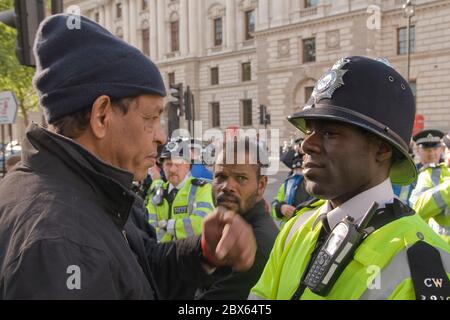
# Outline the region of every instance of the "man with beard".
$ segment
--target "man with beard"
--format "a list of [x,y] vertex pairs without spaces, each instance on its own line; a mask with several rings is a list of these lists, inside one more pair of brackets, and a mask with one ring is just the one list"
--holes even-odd
[[[267,211],[263,197],[267,184],[267,176],[262,175],[261,170],[264,165],[268,163],[268,159],[265,149],[247,138],[238,140],[230,139],[217,154],[217,161],[214,168],[213,197],[217,207],[216,211],[231,211],[243,217],[245,221],[251,225],[257,242],[257,250],[252,268],[244,272],[234,272],[225,278],[218,280],[210,286],[198,290],[196,299],[246,299],[252,287],[256,284],[269,257],[278,229]],[[244,159],[239,158],[245,153]]]
[[[411,183],[418,174],[408,150],[415,114],[414,97],[406,81],[387,61],[356,56],[341,59],[317,81],[310,99],[302,110],[287,119],[306,135],[301,148],[305,154],[304,163],[304,174],[307,190],[311,195],[328,201],[308,215],[299,213],[287,223],[277,238],[269,260],[260,279],[249,297],[254,299],[329,300],[356,299],[447,299],[450,295],[450,247],[410,208],[395,197],[390,181],[402,185]],[[439,283],[433,284],[431,279],[438,279]]]

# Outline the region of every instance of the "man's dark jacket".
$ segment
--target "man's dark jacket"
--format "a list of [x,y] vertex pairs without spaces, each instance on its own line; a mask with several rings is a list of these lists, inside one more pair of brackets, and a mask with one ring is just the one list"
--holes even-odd
[[248,271],[242,272],[234,272],[227,276],[215,282],[210,286],[197,291],[196,299],[203,300],[243,300],[247,299],[251,289],[258,281],[262,273],[269,258],[275,240],[279,231],[266,208],[264,199],[262,200],[242,216],[252,227],[257,244],[257,249],[253,266]]
[[174,299],[186,290],[211,281],[201,267],[200,242],[198,237],[162,245],[156,243],[154,230],[149,226],[142,202],[130,191],[132,180],[131,174],[104,163],[73,141],[33,125],[27,133],[22,152],[22,163],[6,176],[0,184],[0,299]]

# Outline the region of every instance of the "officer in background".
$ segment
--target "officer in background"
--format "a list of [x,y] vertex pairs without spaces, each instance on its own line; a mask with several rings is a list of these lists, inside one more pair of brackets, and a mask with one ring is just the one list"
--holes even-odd
[[[285,165],[293,170],[291,174],[283,183],[280,187],[277,195],[272,204],[271,214],[274,219],[280,222],[280,226],[284,225],[285,222],[292,217],[297,206],[305,202],[313,199],[313,197],[307,193],[303,176],[302,171],[303,158],[304,154],[301,152],[300,145],[303,139],[297,139],[295,142],[298,147],[294,148],[282,155],[281,160]],[[293,157],[289,157],[289,153],[293,153]]]
[[[434,233],[414,211],[396,198],[392,190],[391,181],[398,184],[410,184],[417,175],[416,167],[408,152],[415,113],[414,97],[406,80],[390,66],[386,60],[374,60],[364,57],[351,57],[340,60],[318,80],[309,101],[302,111],[289,117],[289,121],[306,134],[301,148],[305,154],[303,166],[307,192],[316,197],[327,200],[324,204],[307,216],[298,214],[287,223],[278,236],[262,276],[249,297],[255,299],[432,299],[448,299],[450,295],[450,283],[447,275],[450,271],[450,246]],[[439,279],[439,285],[428,285],[427,278]],[[378,276],[379,283],[373,283],[374,276]]]
[[443,152],[443,148],[441,139],[443,138],[444,134],[442,131],[436,130],[424,130],[414,135],[413,140],[416,145],[416,150],[419,157],[419,161],[417,168],[420,170],[423,166],[440,164],[441,158]]
[[443,132],[436,130],[426,130],[419,133],[414,137],[414,141],[416,141],[418,153],[421,159],[422,166],[420,169],[415,188],[412,192],[409,200],[412,207],[414,207],[417,200],[424,192],[441,184],[446,178],[450,178],[450,168],[443,162],[441,162],[441,157],[444,150],[444,146],[441,140],[444,136]]
[[[443,182],[436,186],[422,193],[415,202],[414,209],[432,228],[436,232],[441,235],[446,242],[450,244],[450,178],[445,178]],[[445,163],[449,168],[450,164],[450,132],[444,137],[443,142],[445,146]]]
[[214,210],[211,185],[209,180],[194,178],[190,173],[191,165],[189,159],[183,158],[183,147],[181,139],[175,138],[166,144],[162,150],[159,158],[163,168],[167,181],[157,180],[152,185],[146,200],[146,207],[149,214],[149,222],[156,228],[157,232],[158,241],[163,242],[171,241],[177,239],[183,239],[193,235],[201,234],[202,222],[206,215]]

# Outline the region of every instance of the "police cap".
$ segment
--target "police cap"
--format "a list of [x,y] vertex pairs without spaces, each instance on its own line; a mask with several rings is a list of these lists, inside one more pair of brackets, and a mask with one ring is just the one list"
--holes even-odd
[[354,125],[370,132],[385,140],[396,150],[401,158],[391,166],[390,177],[393,183],[404,185],[413,182],[417,176],[417,171],[413,161],[408,152],[408,145],[411,137],[415,113],[415,106],[414,97],[406,80],[385,60],[376,60],[365,57],[355,56],[338,60],[331,69],[321,76],[315,86],[310,99],[303,110],[287,118],[291,123],[302,131],[306,133],[306,119],[318,119],[338,121]]
[[433,148],[440,147],[441,145],[441,140],[445,134],[441,131],[437,130],[423,130],[415,135],[412,140],[418,145],[428,148]]

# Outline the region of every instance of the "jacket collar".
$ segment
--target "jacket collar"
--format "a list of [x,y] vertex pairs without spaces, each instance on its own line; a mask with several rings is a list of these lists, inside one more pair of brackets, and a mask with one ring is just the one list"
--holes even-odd
[[127,220],[135,198],[134,194],[130,190],[133,178],[133,174],[112,166],[102,161],[73,140],[58,134],[49,131],[33,123],[27,130],[26,138],[23,144],[22,157],[23,165],[37,171],[55,176],[75,186],[79,185],[81,192],[89,193],[96,198],[99,197],[99,202],[106,210],[117,225],[122,228]]
[[248,211],[244,214],[243,213],[242,218],[248,222],[252,221],[253,220],[258,216],[262,214],[269,214],[267,211],[265,204],[265,200],[263,199],[258,202]]

